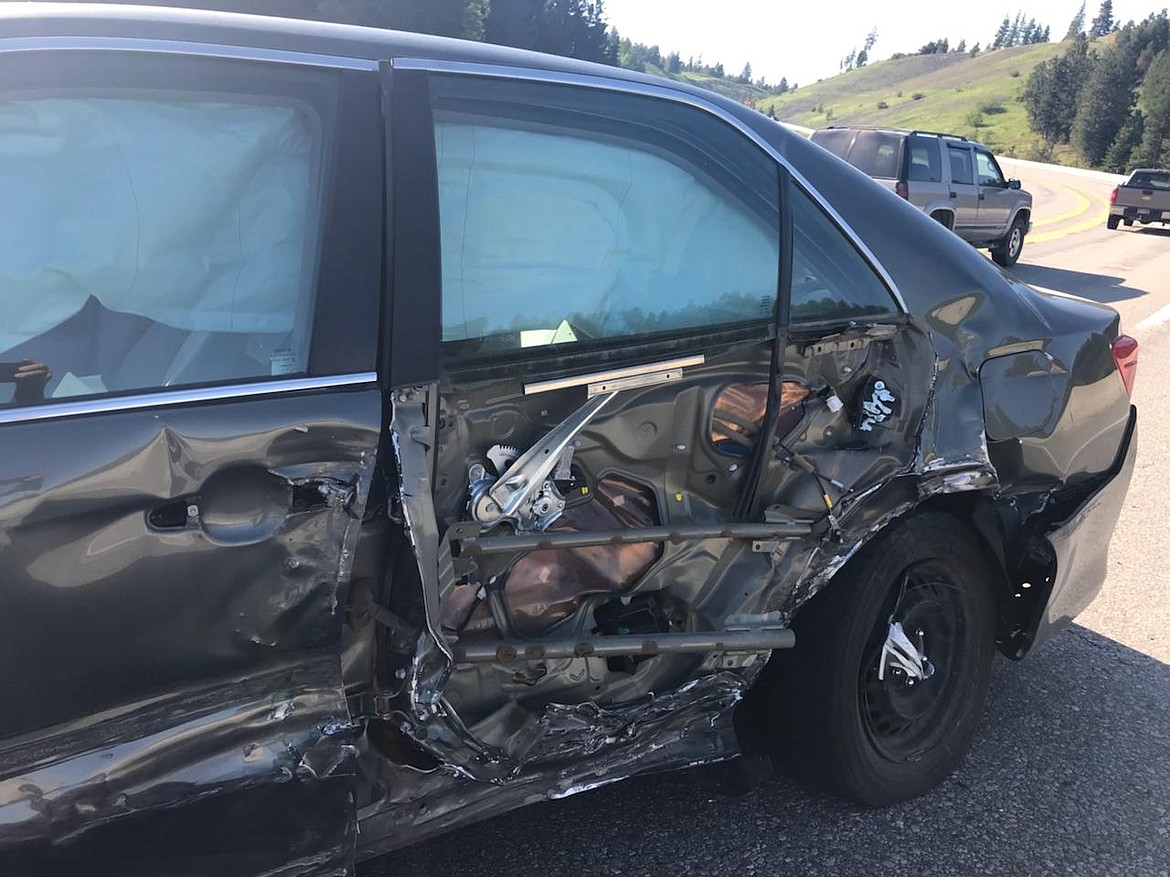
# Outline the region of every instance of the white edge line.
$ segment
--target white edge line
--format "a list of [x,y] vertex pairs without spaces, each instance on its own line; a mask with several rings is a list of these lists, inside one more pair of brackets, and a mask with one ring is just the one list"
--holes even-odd
[[1136,324],[1135,329],[1140,330],[1151,329],[1170,320],[1170,303],[1163,306]]

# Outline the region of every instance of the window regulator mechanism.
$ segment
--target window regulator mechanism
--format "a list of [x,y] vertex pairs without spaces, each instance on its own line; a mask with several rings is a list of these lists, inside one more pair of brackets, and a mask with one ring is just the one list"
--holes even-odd
[[543,531],[564,512],[566,501],[555,481],[571,479],[571,465],[576,437],[617,393],[611,392],[594,396],[523,454],[513,447],[495,445],[487,453],[488,460],[500,475],[493,477],[481,462],[469,466],[470,493],[468,509],[474,519],[489,528],[506,521],[511,522],[517,531]]

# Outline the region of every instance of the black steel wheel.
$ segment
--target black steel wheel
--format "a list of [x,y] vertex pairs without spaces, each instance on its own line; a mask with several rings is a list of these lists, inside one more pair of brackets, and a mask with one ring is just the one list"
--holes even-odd
[[764,676],[773,700],[774,731],[782,760],[804,779],[868,806],[883,806],[922,794],[945,779],[956,768],[968,750],[985,702],[995,644],[994,574],[985,549],[961,522],[944,514],[927,513],[894,524],[863,551],[794,620],[798,644],[790,654],[777,653]]

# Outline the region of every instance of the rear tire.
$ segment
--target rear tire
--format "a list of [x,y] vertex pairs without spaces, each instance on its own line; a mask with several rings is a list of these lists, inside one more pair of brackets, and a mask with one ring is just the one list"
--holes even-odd
[[[1107,225],[1108,229],[1113,230],[1117,229],[1120,221],[1120,218],[1116,216],[1109,216],[1107,219]],[[1131,222],[1127,222],[1127,225],[1133,224]]]
[[[806,780],[866,806],[885,806],[923,794],[944,780],[963,760],[979,723],[987,693],[995,644],[995,604],[986,551],[959,521],[945,514],[927,513],[895,523],[846,566],[794,620],[798,643],[792,652],[777,653],[761,683],[772,686],[773,745],[794,773]],[[883,647],[891,636],[891,621],[897,621],[925,660],[921,676],[888,662],[882,667]]]
[[1017,217],[1013,222],[1006,235],[991,248],[991,254],[994,261],[1003,267],[1010,267],[1016,264],[1022,252],[1024,241],[1026,225],[1022,217]]
[[953,214],[948,211],[937,211],[931,214],[931,218],[949,230],[953,230]]
[[1133,220],[1129,219],[1124,219],[1122,222],[1125,227],[1132,227],[1133,223]]

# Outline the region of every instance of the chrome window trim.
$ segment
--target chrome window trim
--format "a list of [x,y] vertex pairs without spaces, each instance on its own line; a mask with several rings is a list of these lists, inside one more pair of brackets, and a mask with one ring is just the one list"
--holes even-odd
[[864,259],[884,283],[901,312],[910,313],[905,300],[893,279],[870,249],[836,210],[788,160],[756,131],[714,103],[692,94],[657,84],[608,78],[604,76],[461,61],[415,58],[394,58],[392,62],[393,69],[456,74],[586,87],[674,101],[708,113],[733,127],[786,169],[799,186],[822,208],[862,255]]
[[268,48],[182,41],[118,37],[53,36],[0,38],[0,54],[33,51],[109,51],[205,57],[209,59],[254,61],[320,68],[374,71],[378,70],[378,61],[366,58],[318,54]]
[[189,404],[239,400],[262,396],[291,394],[309,391],[350,388],[376,384],[377,376],[374,371],[330,376],[306,377],[233,384],[219,386],[145,392],[127,396],[87,399],[0,410],[0,425],[51,420],[97,414],[121,412]]
[[[661,375],[676,374],[681,377],[682,369],[704,364],[706,360],[705,354],[699,354],[691,356],[643,364],[637,366],[601,371],[562,378],[523,384],[524,395],[529,395],[586,385],[590,387],[589,396],[595,395],[592,386],[634,379],[658,379]],[[605,389],[599,389],[595,392],[609,392]]]

